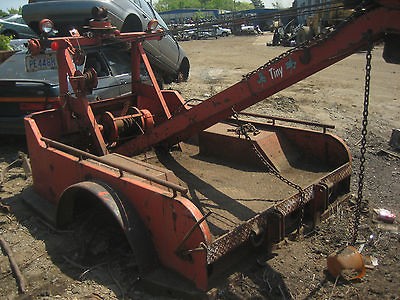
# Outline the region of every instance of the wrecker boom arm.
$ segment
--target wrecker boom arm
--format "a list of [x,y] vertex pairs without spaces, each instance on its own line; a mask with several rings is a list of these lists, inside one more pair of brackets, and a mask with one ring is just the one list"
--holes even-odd
[[349,19],[338,28],[305,44],[293,49],[270,61],[256,70],[244,76],[241,81],[194,107],[173,116],[137,137],[117,147],[116,152],[127,155],[137,154],[147,148],[161,143],[171,145],[186,139],[218,122],[231,116],[234,111],[240,111],[290,86],[327,67],[332,65],[356,52],[384,39],[388,35],[394,34],[400,38],[400,3],[395,0],[382,0],[378,2],[373,2],[367,7],[354,13]]

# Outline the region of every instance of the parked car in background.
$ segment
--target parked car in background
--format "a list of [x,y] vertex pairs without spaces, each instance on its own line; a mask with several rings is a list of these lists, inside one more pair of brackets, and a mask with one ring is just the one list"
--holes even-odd
[[191,34],[191,39],[198,39],[196,40],[204,39],[217,38],[215,34],[215,30],[211,29],[195,29],[190,32]]
[[217,25],[213,25],[212,27],[208,26],[198,26],[198,27],[194,24],[185,24],[182,29],[175,29],[176,34],[176,38],[180,41],[184,41],[200,39],[208,39],[213,38],[215,39],[219,37],[225,37],[231,35],[232,33],[231,29],[222,27]]
[[29,26],[39,34],[38,23],[45,18],[51,19],[59,31],[61,35],[66,35],[71,28],[74,27],[82,31],[92,17],[92,11],[93,7],[102,7],[107,9],[110,22],[123,32],[134,32],[146,30],[149,22],[154,19],[158,20],[159,26],[167,33],[161,40],[145,41],[143,45],[155,72],[159,74],[163,79],[165,83],[185,81],[188,79],[190,67],[189,60],[184,51],[170,33],[166,24],[160,16],[146,0],[30,0],[28,4],[23,6],[22,11],[23,17]]
[[36,37],[36,33],[27,25],[21,15],[15,14],[16,15],[11,15],[1,18],[0,19],[0,34],[8,36],[11,36],[16,39],[22,39]]
[[[0,134],[25,134],[23,120],[24,116],[32,112],[59,107],[60,103],[59,96],[59,84],[55,53],[51,51],[47,52],[49,59],[54,61],[54,67],[50,69],[42,69],[42,65],[35,61],[35,57],[32,57],[26,54],[26,48],[24,45],[24,51],[19,51],[5,61],[0,66]],[[92,101],[114,97],[125,94],[131,91],[131,81],[130,54],[126,49],[125,44],[112,44],[99,47],[84,48],[86,55],[85,63],[82,67],[82,70],[95,69],[98,76],[98,85],[88,97]],[[15,49],[22,49],[23,45],[21,39],[17,42],[11,44]],[[144,70],[141,79],[145,81],[149,80]]]
[[225,37],[231,35],[232,33],[231,29],[227,28],[224,28],[220,26],[217,26],[215,27],[216,35],[220,37]]
[[255,28],[253,25],[248,25],[242,24],[240,28],[240,33],[242,34],[246,34],[251,35],[256,33]]

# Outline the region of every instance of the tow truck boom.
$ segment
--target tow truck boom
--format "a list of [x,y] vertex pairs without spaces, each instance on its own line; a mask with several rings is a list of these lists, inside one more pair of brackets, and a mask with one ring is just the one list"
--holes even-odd
[[354,53],[382,40],[389,34],[400,34],[399,12],[400,6],[398,1],[387,0],[378,2],[381,6],[372,1],[370,5],[357,12],[340,27],[324,35],[323,40],[319,37],[268,62],[258,69],[244,76],[243,80],[217,94],[200,104],[165,121],[146,133],[118,147],[115,151],[127,155],[137,154],[147,148],[162,142],[172,145],[189,137],[232,115],[234,111],[241,111],[262,100],[349,56]]

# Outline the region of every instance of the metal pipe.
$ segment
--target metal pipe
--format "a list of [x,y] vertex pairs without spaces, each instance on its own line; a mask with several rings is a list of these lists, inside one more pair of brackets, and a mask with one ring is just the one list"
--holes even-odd
[[[272,125],[275,125],[276,120],[290,123],[294,123],[312,126],[321,127],[323,128],[325,134],[327,128],[331,129],[335,129],[335,125],[326,124],[308,121],[296,119],[280,117],[266,115],[254,113],[246,112],[241,111],[236,113],[239,115],[249,116],[253,117],[265,119],[272,120]],[[198,104],[190,104],[190,103],[186,105],[193,107],[197,105]]]
[[190,236],[194,231],[196,227],[200,225],[212,212],[210,211],[208,211],[202,218],[198,220],[186,234],[183,239],[180,243],[176,249],[176,253],[177,253],[181,252],[183,245]]
[[109,162],[101,157],[96,156],[90,153],[83,151],[62,143],[43,137],[40,139],[47,144],[57,149],[61,150],[65,150],[74,155],[92,159],[93,160],[118,169],[122,176],[122,170],[136,176],[138,176],[156,183],[166,187],[170,188],[174,191],[177,191],[184,195],[186,195],[188,192],[187,188],[182,187],[176,184],[156,177],[148,174],[139,170],[137,170],[128,166],[113,162]]
[[320,127],[324,128],[324,131],[326,128],[333,129],[336,127],[333,125],[325,124],[314,122],[307,121],[303,120],[284,118],[285,117],[279,117],[264,115],[255,113],[243,112],[238,112],[239,115],[249,116],[254,117],[268,119],[272,120],[273,122],[276,120],[283,121],[291,123],[295,123],[307,125]]

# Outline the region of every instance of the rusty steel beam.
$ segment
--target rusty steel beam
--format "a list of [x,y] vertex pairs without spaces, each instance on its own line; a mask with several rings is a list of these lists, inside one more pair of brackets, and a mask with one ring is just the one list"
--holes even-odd
[[272,121],[272,125],[275,125],[275,121],[282,121],[290,123],[300,124],[305,125],[319,127],[323,128],[323,132],[325,133],[327,128],[328,129],[334,129],[335,127],[334,125],[326,124],[315,122],[307,121],[303,120],[295,119],[280,117],[265,115],[254,113],[244,112],[240,112],[237,114],[241,115],[254,117],[259,118],[267,119]]
[[[239,115],[248,116],[258,118],[270,120],[272,121],[272,125],[275,125],[276,121],[281,121],[289,123],[301,124],[303,125],[319,127],[323,128],[323,132],[325,133],[327,128],[328,129],[335,129],[335,125],[321,123],[317,122],[314,122],[303,120],[274,116],[247,112],[241,111],[236,113]],[[186,104],[191,107],[192,107],[196,106],[196,104]],[[244,120],[238,119],[241,121],[246,121]]]
[[51,146],[57,149],[67,151],[72,154],[80,158],[82,157],[89,158],[93,160],[115,168],[119,170],[122,175],[123,170],[124,171],[136,176],[138,176],[161,185],[171,189],[175,192],[173,193],[179,192],[183,195],[186,195],[188,191],[187,188],[185,188],[176,184],[156,177],[131,167],[128,165],[123,165],[113,162],[108,161],[103,158],[75,148],[59,142],[43,137],[40,139],[46,143],[46,144]]

